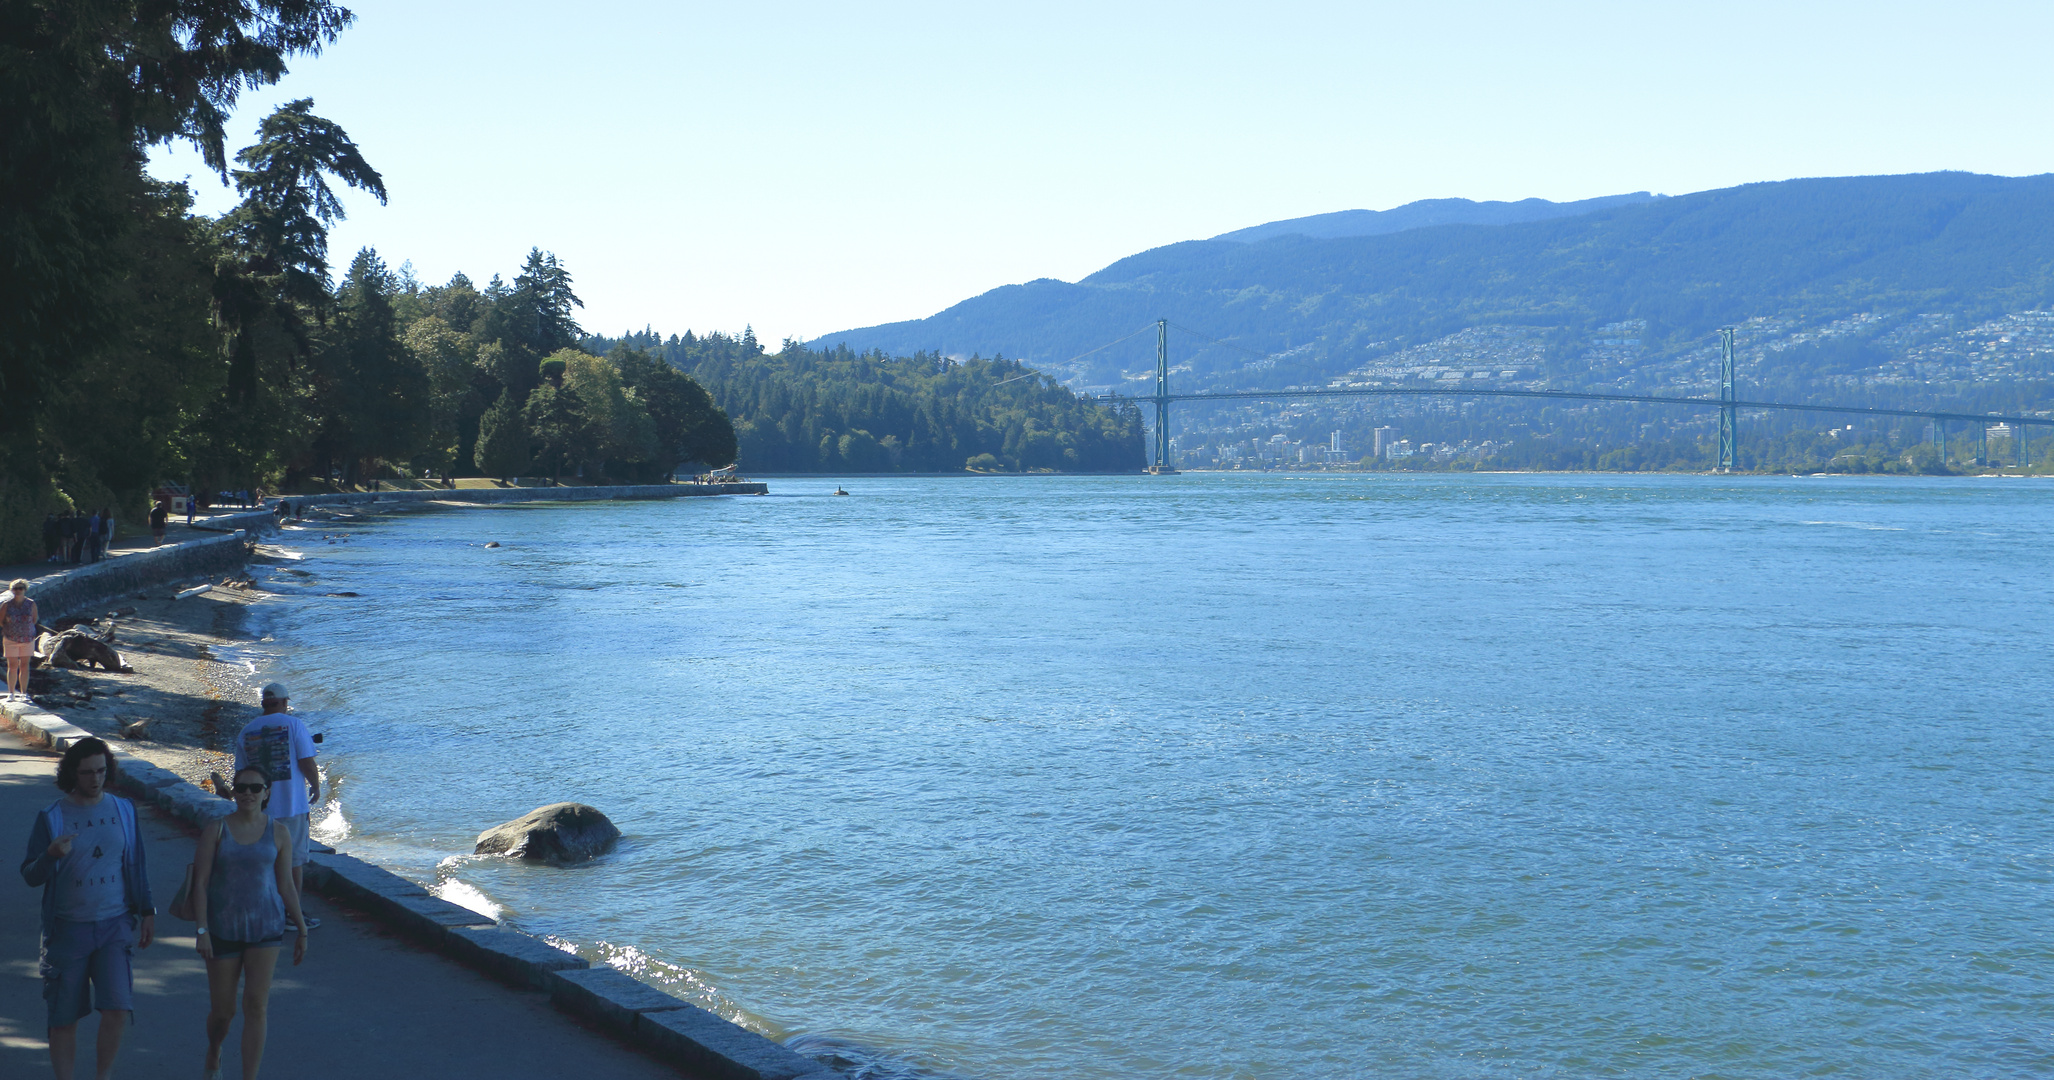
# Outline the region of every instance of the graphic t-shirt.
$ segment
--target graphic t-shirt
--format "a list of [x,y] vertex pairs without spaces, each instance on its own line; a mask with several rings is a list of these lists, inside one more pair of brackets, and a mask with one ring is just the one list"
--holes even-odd
[[274,818],[290,817],[309,812],[307,786],[297,767],[298,759],[315,757],[315,748],[310,734],[299,720],[287,713],[275,713],[259,717],[242,730],[236,742],[235,770],[258,769],[272,785],[267,811]]
[[57,917],[71,922],[93,922],[125,914],[127,907],[122,871],[122,858],[126,835],[113,799],[102,797],[96,806],[83,807],[66,800],[61,803],[63,834],[74,834],[71,850],[59,864],[55,897]]

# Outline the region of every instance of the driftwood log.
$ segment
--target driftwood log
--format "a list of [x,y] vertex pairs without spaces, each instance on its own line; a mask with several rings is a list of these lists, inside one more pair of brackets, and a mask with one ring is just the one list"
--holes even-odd
[[76,627],[59,633],[45,633],[36,642],[34,661],[58,668],[76,668],[97,667],[103,671],[128,672],[134,671],[110,644],[113,636],[111,626],[104,640]]

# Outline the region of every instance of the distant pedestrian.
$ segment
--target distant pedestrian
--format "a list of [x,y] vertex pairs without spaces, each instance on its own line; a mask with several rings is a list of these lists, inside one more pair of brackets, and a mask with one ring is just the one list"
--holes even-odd
[[102,511],[97,511],[88,519],[85,532],[83,556],[83,561],[89,564],[97,561],[99,553],[103,523]]
[[77,1052],[77,1025],[87,1012],[98,1010],[97,1077],[109,1078],[133,1009],[132,951],[153,944],[155,913],[143,843],[133,803],[106,792],[118,775],[114,756],[104,741],[89,736],[74,743],[59,761],[56,782],[65,795],[36,816],[21,869],[25,882],[42,888],[40,965],[47,1011],[48,1045],[56,1080],[74,1080]]
[[204,1077],[220,1080],[220,1055],[235,1013],[239,988],[244,1011],[241,1056],[243,1080],[255,1079],[266,1044],[269,995],[279,949],[290,927],[293,934],[293,964],[298,965],[305,957],[308,937],[291,860],[294,840],[286,823],[272,817],[265,807],[273,796],[263,770],[246,767],[236,772],[231,789],[236,811],[204,827],[196,847],[194,881],[206,884],[206,907],[195,936],[196,950],[206,963],[210,997]]
[[[289,693],[283,683],[271,682],[260,690],[263,713],[243,728],[234,745],[236,773],[255,767],[272,786],[267,805],[269,814],[287,827],[290,836],[292,885],[296,891],[302,887],[304,868],[312,852],[309,830],[311,806],[319,801],[320,782],[314,740],[303,723],[289,712]],[[309,919],[308,927],[319,926],[318,919]]]
[[8,689],[5,700],[27,700],[29,675],[38,619],[37,604],[27,596],[28,581],[17,578],[9,585],[10,598],[0,605],[0,652],[4,652]]
[[61,542],[60,524],[55,514],[47,512],[42,528],[45,562],[55,562],[58,558],[58,553]]
[[111,550],[115,532],[115,518],[110,508],[101,508],[101,533],[99,541],[99,551],[103,557]]
[[150,512],[149,519],[153,542],[153,546],[161,545],[164,541],[167,532],[169,511],[168,500],[160,499],[153,506]]

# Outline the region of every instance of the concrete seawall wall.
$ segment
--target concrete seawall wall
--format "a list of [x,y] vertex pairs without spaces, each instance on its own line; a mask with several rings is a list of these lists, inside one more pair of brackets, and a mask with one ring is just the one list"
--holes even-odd
[[177,580],[216,573],[241,566],[249,555],[248,539],[241,532],[118,555],[34,580],[29,590],[44,621]]

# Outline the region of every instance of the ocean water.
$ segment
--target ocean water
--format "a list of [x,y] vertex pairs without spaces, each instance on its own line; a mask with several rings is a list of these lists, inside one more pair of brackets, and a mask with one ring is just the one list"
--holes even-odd
[[[2049,556],[2054,484],[2041,481],[1580,476],[1189,475],[1167,478],[785,478],[768,497],[416,511],[287,533],[302,558],[268,571],[282,596],[255,608],[253,649],[318,731],[333,792],[320,826],[347,849],[871,1077],[1078,1078],[2045,1076],[2054,1073],[2054,815]],[[619,853],[573,870],[469,856],[479,830],[567,798],[600,806],[626,833]]]

